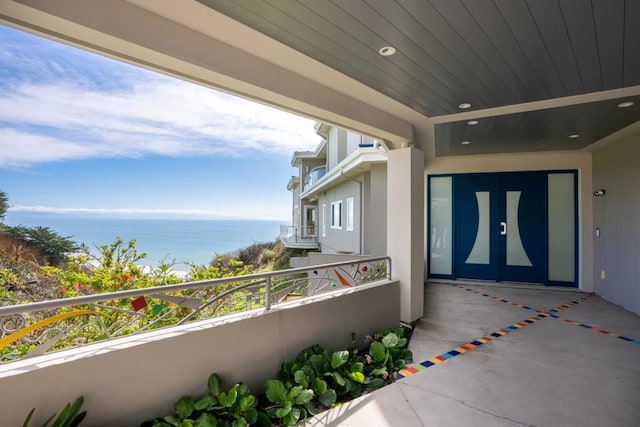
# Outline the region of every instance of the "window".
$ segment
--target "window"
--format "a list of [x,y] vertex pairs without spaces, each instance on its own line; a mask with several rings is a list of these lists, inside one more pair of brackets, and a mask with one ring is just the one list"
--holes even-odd
[[342,229],[342,200],[331,203],[331,228],[338,229]]
[[346,230],[349,231],[353,231],[354,229],[354,199],[355,198],[351,197],[346,199]]
[[326,204],[322,204],[321,214],[322,218],[322,237],[326,237]]

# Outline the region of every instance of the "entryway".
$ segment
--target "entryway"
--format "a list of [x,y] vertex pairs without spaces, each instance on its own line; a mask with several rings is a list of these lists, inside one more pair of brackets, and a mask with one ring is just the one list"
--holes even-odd
[[531,172],[479,173],[429,177],[429,275],[440,278],[484,280],[499,282],[522,282],[548,285],[577,286],[577,195],[575,171],[537,171]]

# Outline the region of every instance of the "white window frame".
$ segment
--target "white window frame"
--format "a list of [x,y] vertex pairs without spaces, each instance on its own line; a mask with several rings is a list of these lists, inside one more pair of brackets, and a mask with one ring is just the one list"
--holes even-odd
[[326,217],[327,219],[326,212],[326,204],[322,204],[322,208],[321,212],[322,218],[322,222],[321,226],[322,230],[322,237],[326,237],[326,222],[327,224]]
[[346,199],[346,230],[349,231],[353,231],[354,229],[354,197],[350,197]]
[[340,201],[335,201],[331,203],[331,229],[342,229],[342,200],[338,200]]

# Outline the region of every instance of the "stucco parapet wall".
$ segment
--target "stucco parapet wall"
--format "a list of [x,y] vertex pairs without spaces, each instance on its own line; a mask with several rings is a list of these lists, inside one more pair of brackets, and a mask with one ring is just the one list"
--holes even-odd
[[399,287],[397,281],[383,280],[298,300],[275,304],[271,310],[258,309],[94,344],[0,365],[0,411],[3,415],[2,425],[11,426],[21,425],[30,409],[37,407],[34,424],[41,425],[46,417],[81,395],[85,395],[85,405],[91,426],[136,426],[145,420],[171,412],[172,404],[183,395],[198,395],[206,393],[206,381],[211,372],[217,372],[228,386],[242,380],[257,394],[263,392],[265,380],[273,377],[284,360],[293,358],[304,348],[316,344],[332,348],[346,348],[350,345],[352,332],[361,340],[365,335],[381,328],[396,325],[399,318]]
[[344,181],[365,171],[369,170],[372,164],[387,163],[387,153],[375,147],[371,148],[360,148],[349,155],[345,159],[330,170],[310,189],[300,194],[301,199],[315,196],[319,193],[335,186]]

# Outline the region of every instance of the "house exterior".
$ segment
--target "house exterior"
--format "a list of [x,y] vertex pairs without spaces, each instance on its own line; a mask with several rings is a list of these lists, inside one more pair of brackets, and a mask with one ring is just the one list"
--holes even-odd
[[292,193],[292,227],[284,226],[280,237],[285,246],[293,248],[315,248],[326,254],[365,255],[386,255],[386,149],[378,140],[323,123],[316,123],[316,131],[322,139],[315,151],[293,153],[291,165],[298,168],[299,174],[291,179],[287,187]]
[[[386,153],[386,253],[392,261],[392,279],[398,283],[399,318],[410,323],[424,315],[424,280],[476,280],[572,287],[595,294],[640,315],[640,167],[640,3],[635,0],[553,1],[511,1],[454,0],[450,1],[235,2],[210,0],[175,2],[152,0],[7,0],[0,2],[0,20],[9,25],[128,62],[294,112],[384,142]],[[327,237],[318,232],[318,244],[323,250],[365,252],[379,250],[343,237],[347,229],[332,229],[328,220],[332,203],[343,200],[341,222],[349,195],[330,183],[349,173],[364,183],[357,150],[349,155],[345,151],[325,152],[327,173],[305,192],[303,175],[289,183],[306,205],[298,204],[299,218],[315,204],[316,214],[304,218],[316,228],[323,221],[322,206],[326,205]],[[60,370],[59,381],[38,381],[34,384],[61,384],[74,373]],[[372,301],[353,298],[349,307],[363,307]],[[295,326],[296,321],[275,319],[273,323]],[[384,202],[362,203],[374,210]],[[321,333],[322,322],[315,322],[313,333]],[[267,341],[269,329],[255,339]],[[354,198],[354,218],[367,212],[357,212]],[[310,335],[307,324],[299,334]],[[127,367],[128,357],[117,366]]]

